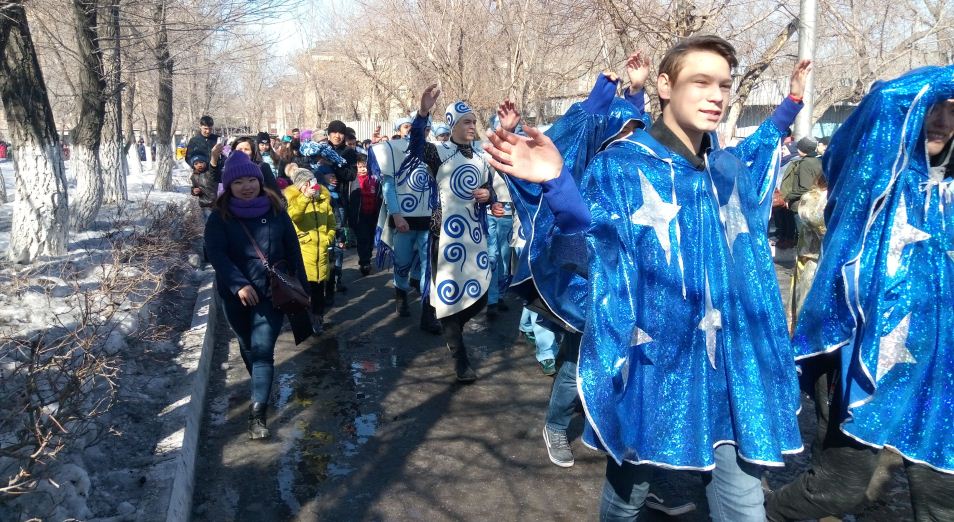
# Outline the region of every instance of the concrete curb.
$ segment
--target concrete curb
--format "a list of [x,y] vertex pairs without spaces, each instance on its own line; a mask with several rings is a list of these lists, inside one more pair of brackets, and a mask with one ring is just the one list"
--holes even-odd
[[189,369],[192,387],[185,409],[185,423],[181,446],[176,457],[175,474],[166,516],[166,522],[189,522],[191,515],[199,437],[205,407],[213,349],[215,345],[217,320],[219,311],[219,302],[214,281],[214,271],[210,269],[202,273],[193,314],[192,324],[189,330],[183,334],[181,344],[184,350],[195,349],[200,352],[195,365]]

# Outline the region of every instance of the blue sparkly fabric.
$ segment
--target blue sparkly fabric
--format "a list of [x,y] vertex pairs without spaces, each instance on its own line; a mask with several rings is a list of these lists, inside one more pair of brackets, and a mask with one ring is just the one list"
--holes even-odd
[[929,108],[939,101],[954,98],[954,66],[917,69],[894,80],[878,83],[834,136],[823,163],[830,185],[826,221],[828,228],[817,273],[798,322],[792,345],[800,359],[837,350],[843,377],[839,391],[846,406],[840,413],[843,432],[869,445],[894,447],[910,460],[920,462],[944,472],[954,473],[954,264],[954,188],[941,171],[930,169],[924,143],[923,124]]
[[[548,205],[541,205],[541,186],[507,177],[521,223],[528,223],[528,242],[519,259],[514,283],[518,284],[531,277],[540,297],[568,329],[582,331],[585,321],[585,306],[588,284],[575,268],[564,264],[566,258],[586,259],[585,244],[582,238],[565,242],[554,228],[554,216]],[[649,116],[625,99],[613,97],[613,92],[607,88],[610,97],[600,103],[576,103],[546,133],[561,152],[566,169],[578,184],[589,161],[619,133],[628,122],[635,121],[637,128],[647,128],[651,121]],[[601,76],[589,100],[596,100],[605,86],[616,87]],[[568,254],[567,249],[578,249],[577,254]]]
[[770,119],[737,148],[709,150],[706,169],[697,170],[642,131],[625,140],[616,141],[594,158],[581,180],[582,194],[593,217],[587,236],[589,252],[587,319],[580,352],[577,383],[590,422],[583,438],[588,445],[608,452],[617,462],[649,463],[681,469],[712,469],[715,445],[734,444],[744,460],[766,465],[783,465],[783,454],[802,450],[796,415],[800,404],[797,376],[779,290],[766,235],[767,215],[762,204],[767,187],[773,185],[782,133]]

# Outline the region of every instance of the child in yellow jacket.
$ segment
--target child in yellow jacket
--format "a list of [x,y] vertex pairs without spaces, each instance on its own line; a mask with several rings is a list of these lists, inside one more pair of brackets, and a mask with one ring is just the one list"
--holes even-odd
[[298,168],[291,174],[292,184],[283,190],[288,203],[287,210],[296,230],[311,293],[312,311],[315,323],[314,329],[317,335],[322,333],[326,301],[333,291],[330,281],[333,260],[330,254],[335,236],[336,222],[331,203],[331,195],[327,188],[318,182],[312,172],[303,168]]

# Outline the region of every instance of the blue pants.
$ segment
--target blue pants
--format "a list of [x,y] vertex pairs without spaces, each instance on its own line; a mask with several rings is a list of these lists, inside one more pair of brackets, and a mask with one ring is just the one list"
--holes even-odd
[[223,297],[224,310],[227,321],[237,337],[241,355],[251,378],[251,401],[259,403],[268,403],[274,370],[274,355],[275,345],[281,330],[284,318],[284,314],[274,308],[271,301],[263,299],[254,307],[243,306],[236,296]]
[[489,256],[492,270],[491,282],[488,294],[488,304],[493,305],[499,301],[500,285],[505,283],[509,276],[510,266],[510,254],[511,250],[510,239],[513,227],[513,217],[507,216],[498,218],[488,214],[487,222],[488,228],[488,235],[487,239]]
[[577,394],[577,364],[568,360],[563,362],[554,380],[546,418],[546,426],[555,431],[566,431],[575,412],[576,405],[579,400]]
[[[420,290],[423,294],[424,280],[422,272],[427,260],[427,244],[429,232],[425,230],[410,230],[406,232],[399,232],[395,231],[392,235],[392,247],[394,254],[394,271],[393,281],[396,288],[406,291],[410,290],[409,278],[413,276],[421,281]],[[417,267],[415,270],[415,259],[418,259]]]
[[[761,485],[761,469],[757,466],[738,459],[734,445],[724,444],[715,449],[715,469],[706,474],[706,492],[711,520],[718,522],[761,522],[765,521],[764,497]],[[635,521],[644,503],[649,490],[654,468],[649,465],[636,465],[625,462],[620,466],[608,457],[600,508],[600,522]]]
[[533,333],[535,338],[536,350],[536,359],[541,363],[548,359],[556,359],[558,349],[558,345],[555,333],[539,324],[538,325],[537,318],[538,314],[524,307],[521,318],[520,331],[526,333]]

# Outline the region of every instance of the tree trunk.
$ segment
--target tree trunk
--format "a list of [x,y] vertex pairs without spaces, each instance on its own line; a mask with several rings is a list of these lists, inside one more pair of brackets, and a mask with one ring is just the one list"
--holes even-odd
[[77,124],[72,132],[71,167],[77,182],[71,217],[71,226],[76,230],[85,230],[93,224],[103,200],[103,176],[100,163],[99,152],[105,113],[104,93],[106,86],[97,32],[97,12],[95,0],[73,0],[72,9],[77,42],[77,53],[81,60],[78,82],[80,93],[80,112]]
[[128,174],[137,177],[142,175],[142,165],[138,151],[138,143],[135,135],[134,126],[134,118],[135,98],[137,87],[137,81],[132,73],[129,73],[125,87],[125,96],[123,99],[123,109],[124,131],[125,136],[124,143],[124,150],[127,160]]
[[13,156],[17,200],[14,206],[8,257],[13,262],[28,263],[40,256],[60,255],[66,252],[69,215],[67,193],[62,153],[44,81],[22,3],[10,0],[0,0],[0,79],[0,93],[13,147]]
[[123,140],[122,101],[121,64],[119,0],[109,0],[105,13],[110,21],[104,25],[104,40],[110,44],[109,51],[104,53],[104,63],[108,79],[107,91],[110,95],[105,114],[100,155],[100,160],[104,177],[104,202],[109,203],[120,203],[128,200],[126,181],[129,171],[125,152],[126,148]]
[[173,161],[171,143],[172,139],[173,101],[173,60],[170,55],[168,42],[164,2],[157,2],[155,9],[155,19],[158,29],[158,38],[156,48],[159,82],[156,128],[156,163],[154,189],[160,191],[171,191],[173,187],[172,173]]

